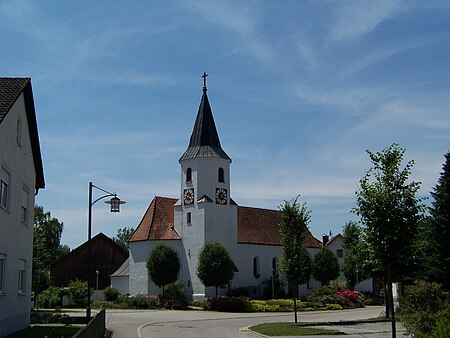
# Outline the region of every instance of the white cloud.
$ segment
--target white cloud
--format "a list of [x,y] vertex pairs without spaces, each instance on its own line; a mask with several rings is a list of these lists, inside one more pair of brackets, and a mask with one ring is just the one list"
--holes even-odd
[[400,1],[390,0],[367,1],[363,0],[349,0],[347,1],[340,1],[336,2],[333,21],[329,34],[330,39],[335,42],[346,40],[354,39],[369,33],[378,25],[382,22],[394,16],[394,14],[403,8]]

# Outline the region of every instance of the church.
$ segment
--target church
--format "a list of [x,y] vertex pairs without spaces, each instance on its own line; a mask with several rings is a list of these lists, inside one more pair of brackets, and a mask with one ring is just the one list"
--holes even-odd
[[[272,277],[272,271],[278,272],[282,251],[280,234],[278,228],[280,211],[240,206],[232,199],[230,166],[232,161],[221,145],[208,98],[205,72],[202,97],[188,147],[179,159],[180,171],[180,183],[179,196],[172,198],[156,196],[151,202],[138,226],[129,240],[129,260],[111,276],[112,286],[117,288],[121,293],[138,294],[160,294],[162,290],[152,282],[147,272],[146,263],[152,249],[157,245],[163,243],[173,248],[179,255],[181,266],[179,278],[184,281],[187,296],[193,299],[215,296],[215,288],[205,287],[196,275],[199,253],[204,244],[210,242],[218,242],[226,247],[235,266],[234,277],[229,286],[220,289],[220,294],[226,294],[228,288],[246,287],[250,295],[257,296],[263,291],[262,282]],[[312,258],[323,245],[308,231],[305,243]],[[300,291],[303,295],[320,286],[320,283],[312,279],[300,287]]]

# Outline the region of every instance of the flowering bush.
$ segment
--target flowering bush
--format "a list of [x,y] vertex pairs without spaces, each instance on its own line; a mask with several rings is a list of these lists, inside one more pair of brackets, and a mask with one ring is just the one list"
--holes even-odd
[[358,297],[358,293],[354,291],[350,290],[346,290],[338,293],[338,296],[342,298],[346,301],[354,302],[357,301]]

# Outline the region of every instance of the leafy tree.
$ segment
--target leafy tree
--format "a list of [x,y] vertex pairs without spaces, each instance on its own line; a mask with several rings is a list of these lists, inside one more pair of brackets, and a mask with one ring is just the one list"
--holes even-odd
[[396,337],[394,307],[392,293],[392,283],[396,277],[403,273],[404,263],[411,260],[412,252],[412,245],[417,232],[417,226],[421,218],[424,207],[421,203],[421,199],[416,199],[416,194],[420,186],[418,182],[407,183],[414,161],[409,161],[404,168],[400,168],[405,150],[400,148],[398,144],[393,144],[388,148],[376,153],[368,152],[373,166],[359,182],[359,189],[356,193],[357,198],[354,212],[361,217],[361,221],[365,226],[366,243],[371,247],[372,259],[376,261],[375,265],[381,267],[387,287],[386,299],[392,324],[392,337]]
[[225,247],[221,244],[216,242],[206,243],[200,251],[197,269],[197,275],[203,284],[207,287],[214,286],[216,291],[216,298],[218,295],[218,287],[229,283],[233,277],[233,264],[229,254]]
[[344,262],[341,268],[350,288],[353,289],[359,281],[365,280],[370,275],[365,271],[373,269],[367,268],[365,257],[369,256],[365,251],[366,246],[364,242],[363,230],[355,221],[349,221],[344,225],[343,232],[343,246],[345,250]]
[[280,205],[280,219],[279,228],[281,236],[283,255],[281,262],[281,270],[283,275],[290,285],[294,287],[294,311],[295,321],[297,324],[297,309],[296,302],[298,290],[298,286],[307,282],[311,275],[311,258],[305,246],[305,237],[308,231],[308,225],[310,221],[310,212],[307,208],[304,202],[301,206],[298,201],[299,196],[291,201],[284,201],[284,204]]
[[337,257],[330,250],[326,248],[322,248],[315,256],[313,260],[312,267],[312,272],[313,278],[321,282],[322,285],[327,285],[331,280],[335,280],[339,275],[340,270]]
[[[405,294],[401,301],[401,305],[400,318],[407,331],[407,333],[416,337],[433,337],[432,333],[436,328],[439,317],[446,317],[447,325],[449,329],[450,309],[450,299],[448,293],[443,290],[442,285],[434,282],[431,283],[419,280],[413,285],[406,286]],[[438,337],[448,337],[448,335],[438,335]]]
[[129,227],[125,227],[123,228],[119,228],[117,232],[117,235],[112,238],[113,241],[120,245],[125,249],[128,250],[129,245],[128,243],[129,239],[134,231],[134,228]]
[[180,269],[180,262],[179,257],[176,251],[170,247],[163,244],[155,246],[151,252],[147,261],[147,268],[151,279],[158,287],[162,287],[163,294],[164,296],[164,285],[175,282],[177,280]]
[[437,268],[435,280],[443,285],[446,290],[450,292],[450,247],[449,243],[450,235],[450,151],[445,156],[446,161],[443,166],[443,170],[437,184],[431,193],[434,200],[430,209],[431,216],[427,233],[428,242],[432,242],[435,249],[434,255],[434,263]]
[[33,246],[33,288],[35,292],[45,289],[50,284],[49,275],[50,265],[69,251],[71,250],[67,245],[60,245],[60,241],[63,230],[63,222],[59,222],[58,219],[51,217],[51,212],[45,212],[42,206],[36,206],[34,210]]

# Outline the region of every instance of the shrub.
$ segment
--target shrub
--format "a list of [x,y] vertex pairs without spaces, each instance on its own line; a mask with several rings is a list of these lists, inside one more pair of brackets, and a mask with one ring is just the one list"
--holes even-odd
[[45,290],[39,294],[38,293],[37,301],[37,305],[42,308],[54,308],[61,305],[62,288],[51,286]]
[[[399,318],[409,334],[419,338],[423,337],[427,337],[432,333],[436,326],[437,320],[440,314],[445,318],[446,304],[450,304],[445,302],[449,295],[445,292],[444,292],[441,285],[436,283],[431,283],[423,281],[416,281],[414,285],[406,287],[404,296],[401,300],[400,316]],[[439,330],[445,330],[445,325],[439,327]]]
[[122,298],[126,300],[125,303],[129,308],[136,309],[155,309],[156,307],[158,298],[157,297],[152,295],[147,295],[139,294],[134,296],[128,297],[124,297]]
[[435,328],[430,336],[430,338],[443,338],[450,337],[450,301],[449,299],[443,307],[444,309],[437,314],[436,319],[436,326]]
[[210,298],[205,299],[204,304],[204,309],[207,310],[223,312],[247,312],[251,311],[251,304],[248,298],[242,297],[216,297]]
[[326,304],[326,310],[341,310],[344,308],[341,305],[337,304]]
[[159,297],[160,304],[163,308],[170,309],[186,309],[188,305],[188,301],[186,295],[185,296],[184,284],[182,280],[179,280],[175,282],[168,285],[163,295]]
[[92,304],[92,308],[97,309],[119,309],[121,308],[120,305],[110,301],[94,301]]
[[227,292],[227,296],[230,297],[249,297],[249,292],[247,288],[243,287],[239,287],[237,288],[232,288]]
[[106,301],[108,301],[112,302],[116,301],[120,294],[118,290],[114,288],[109,286],[103,290],[103,293]]
[[[286,293],[284,287],[285,289],[286,284],[284,280],[278,276],[274,278],[274,293],[275,299],[280,299],[286,298]],[[263,288],[263,295],[265,299],[272,299],[272,279],[271,277],[262,282]]]
[[85,307],[87,304],[87,297],[88,293],[87,288],[87,281],[83,281],[76,279],[78,280],[72,281],[69,284],[69,292],[72,298],[72,301],[75,306]]
[[293,311],[293,300],[282,299],[279,299],[275,300],[252,300],[250,301],[251,305],[250,310],[253,312],[288,312]]

